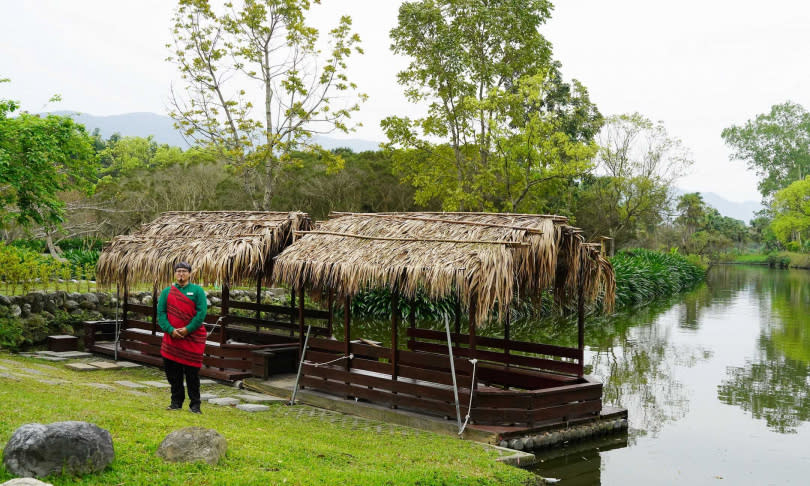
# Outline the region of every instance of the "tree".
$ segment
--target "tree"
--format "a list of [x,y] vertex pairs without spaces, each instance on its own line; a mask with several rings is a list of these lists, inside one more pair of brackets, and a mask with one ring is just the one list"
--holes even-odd
[[653,122],[637,113],[610,116],[596,139],[599,146],[596,174],[583,179],[577,199],[575,214],[577,223],[594,235],[606,235],[616,239],[617,249],[636,240],[642,230],[652,231],[663,219],[669,207],[669,193],[675,180],[682,175],[693,162],[690,154],[680,140],[669,136],[663,124]]
[[93,143],[83,126],[76,124],[70,117],[51,115],[43,117],[22,111],[14,117],[9,116],[20,108],[16,102],[8,100],[0,100],[0,204],[0,216],[4,225],[13,221],[23,226],[34,224],[56,226],[63,220],[65,204],[59,194],[69,190],[91,191],[96,178],[97,160],[93,151]]
[[810,114],[801,105],[788,101],[782,104],[772,106],[770,113],[758,115],[754,120],[749,120],[742,126],[734,125],[723,130],[722,137],[727,145],[732,149],[731,159],[745,161],[749,170],[754,170],[760,179],[758,187],[764,199],[768,199],[777,191],[810,174]]
[[810,232],[810,175],[804,179],[794,182],[787,187],[775,193],[773,197],[772,209],[774,216],[770,226],[773,232],[780,242],[786,245],[795,241],[795,246],[801,249]]
[[427,104],[427,115],[418,119],[393,116],[382,121],[396,168],[404,180],[415,186],[417,205],[439,200],[445,210],[518,210],[547,182],[569,177],[584,171],[594,150],[590,143],[601,122],[601,116],[590,101],[583,86],[575,81],[572,86],[562,82],[558,67],[551,59],[551,47],[537,29],[549,18],[551,5],[547,0],[515,0],[507,3],[488,0],[421,0],[403,3],[399,10],[398,25],[391,32],[393,52],[408,56],[412,62],[397,76],[410,102]]
[[[316,46],[320,32],[306,24],[305,14],[310,8],[310,0],[245,0],[238,6],[227,2],[223,13],[215,13],[207,0],[181,0],[174,16],[174,46],[170,60],[176,64],[186,85],[183,93],[172,91],[172,116],[181,130],[195,142],[215,149],[218,156],[248,174],[244,179],[254,190],[257,182],[263,187],[263,198],[257,202],[257,208],[269,209],[279,171],[289,160],[295,150],[318,151],[337,168],[342,164],[340,158],[320,149],[311,141],[314,134],[336,130],[347,132],[351,129],[347,124],[352,113],[360,108],[356,101],[345,102],[358,87],[347,76],[347,61],[353,52],[361,53],[359,36],[351,32],[351,17],[344,16],[330,33],[331,43],[329,55],[320,66]],[[253,116],[255,100],[260,100],[261,116]]]

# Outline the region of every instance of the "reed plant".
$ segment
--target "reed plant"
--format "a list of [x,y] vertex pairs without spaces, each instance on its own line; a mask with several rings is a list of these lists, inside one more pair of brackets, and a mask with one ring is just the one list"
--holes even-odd
[[616,275],[616,309],[632,306],[644,305],[658,298],[675,294],[691,288],[705,279],[705,269],[699,264],[682,255],[675,252],[665,253],[642,249],[633,249],[620,252],[610,259]]

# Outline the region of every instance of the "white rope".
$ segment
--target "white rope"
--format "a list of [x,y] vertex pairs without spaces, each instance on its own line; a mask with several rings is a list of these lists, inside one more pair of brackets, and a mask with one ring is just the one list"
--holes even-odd
[[468,361],[470,361],[473,365],[472,379],[471,383],[470,392],[470,397],[467,414],[465,417],[464,423],[458,433],[460,437],[468,424],[470,417],[470,413],[473,399],[475,380],[476,369],[477,359],[472,359]]
[[344,359],[348,359],[350,360],[354,358],[354,357],[353,353],[351,353],[347,356],[345,355],[336,359],[327,362],[317,363],[306,360],[304,361],[308,364],[317,367],[334,363],[340,361]]

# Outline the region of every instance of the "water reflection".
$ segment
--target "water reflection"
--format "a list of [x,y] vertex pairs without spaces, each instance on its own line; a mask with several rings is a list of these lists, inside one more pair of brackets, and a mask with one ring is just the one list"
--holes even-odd
[[810,419],[810,341],[810,323],[807,317],[810,310],[810,277],[806,271],[788,271],[779,273],[756,274],[753,280],[761,306],[760,311],[763,324],[758,340],[758,353],[740,366],[728,366],[727,377],[718,388],[718,397],[721,402],[738,406],[757,419],[765,420],[769,428],[780,433],[796,433],[798,425]]

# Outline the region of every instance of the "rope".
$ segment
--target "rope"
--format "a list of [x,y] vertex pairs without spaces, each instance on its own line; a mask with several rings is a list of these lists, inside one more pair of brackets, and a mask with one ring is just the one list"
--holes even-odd
[[326,362],[318,363],[312,362],[308,360],[305,360],[306,363],[313,366],[318,367],[330,364],[346,359],[352,360],[354,357],[353,353],[351,353],[347,356],[345,355],[333,360]]
[[470,392],[470,397],[467,414],[463,425],[457,434],[460,436],[462,435],[465,429],[468,424],[470,417],[470,413],[473,399],[475,380],[476,369],[477,359],[472,359],[468,361],[470,361],[473,365],[472,379],[471,383]]

